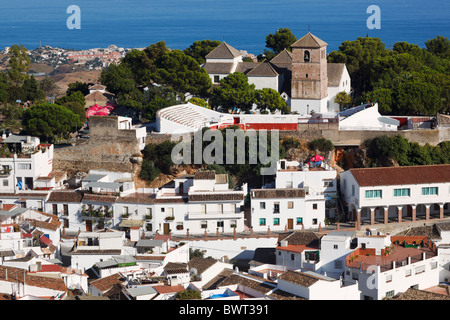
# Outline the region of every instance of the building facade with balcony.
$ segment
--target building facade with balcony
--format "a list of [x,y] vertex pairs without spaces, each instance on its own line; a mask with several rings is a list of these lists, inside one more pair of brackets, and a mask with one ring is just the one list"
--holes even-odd
[[192,175],[184,175],[177,178],[167,185],[159,189],[151,189],[139,190],[135,193],[120,197],[115,204],[115,212],[122,212],[122,217],[126,219],[145,220],[145,230],[155,233],[164,234],[170,233],[179,235],[213,233],[231,233],[244,231],[244,198],[247,193],[245,184],[240,190],[230,190],[228,183],[228,174],[217,174],[213,171],[199,171]]
[[436,219],[442,219],[450,216],[450,165],[427,165],[421,166],[351,169],[341,173],[340,188],[347,211],[349,220],[355,221],[360,226],[362,222],[367,222],[373,225],[378,221],[382,223]]
[[392,297],[411,288],[422,290],[435,286],[439,284],[439,257],[436,245],[426,237],[395,237],[388,235],[369,235],[369,236],[358,238],[358,248],[352,253],[346,257],[346,261],[344,277],[344,281],[357,283],[360,291],[362,300],[380,300],[384,298]]
[[0,192],[8,192],[12,193],[19,192],[23,190],[33,190],[36,186],[36,180],[41,177],[44,178],[49,176],[52,172],[53,150],[53,145],[49,144],[41,144],[38,137],[26,136],[22,136],[10,134],[7,138],[6,135],[1,142],[0,161]]

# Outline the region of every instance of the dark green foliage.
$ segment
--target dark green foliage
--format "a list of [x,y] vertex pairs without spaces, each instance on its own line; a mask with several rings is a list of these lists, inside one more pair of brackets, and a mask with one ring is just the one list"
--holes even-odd
[[202,299],[201,294],[199,291],[190,289],[186,289],[188,290],[184,290],[177,293],[175,297],[175,300],[200,300]]
[[26,133],[33,136],[37,136],[48,142],[53,142],[58,138],[68,138],[70,132],[75,132],[76,128],[80,128],[82,124],[78,116],[66,108],[66,107],[55,104],[42,103],[31,107],[24,111],[22,124]]
[[297,40],[296,38],[289,28],[280,28],[274,33],[276,34],[268,34],[266,37],[266,47],[273,50],[273,52],[275,55],[281,52],[285,49],[286,49],[290,50],[290,46]]
[[244,74],[239,72],[235,72],[222,79],[220,82],[220,86],[213,89],[211,100],[211,104],[216,107],[220,106],[226,109],[234,110],[232,109],[237,108],[244,112],[249,111],[256,99],[256,92],[254,84],[249,84],[247,76]]
[[141,169],[139,173],[139,177],[150,182],[154,180],[159,174],[160,173],[159,169],[155,167],[153,162],[146,159],[143,159]]
[[200,65],[206,62],[205,57],[205,56],[222,43],[220,42],[222,41],[214,40],[203,40],[199,41],[195,41],[189,48],[187,48],[183,51],[186,55],[190,56],[196,60]]
[[256,96],[255,101],[257,108],[261,111],[268,111],[272,113],[277,111],[281,111],[281,113],[286,114],[290,113],[290,109],[283,98],[281,96],[279,92],[273,89],[269,88],[264,88],[260,90],[256,90]]
[[39,84],[33,75],[29,78],[26,78],[23,83],[22,88],[24,92],[24,96],[27,101],[31,101],[36,102],[45,99],[45,95],[44,91],[40,88]]
[[422,146],[415,142],[411,142],[399,135],[396,135],[392,137],[382,136],[366,141],[364,145],[367,147],[367,157],[369,158],[371,166],[381,166],[386,165],[389,161],[391,159],[395,161],[401,166],[425,165],[436,164],[446,164],[450,163],[450,142],[446,141],[441,143],[436,146],[432,146],[428,144]]
[[329,54],[328,62],[345,63],[350,74],[354,91],[354,100],[361,102],[379,102],[380,113],[399,115],[434,115],[448,112],[450,95],[450,68],[449,43],[448,39],[439,36],[426,42],[427,49],[422,49],[417,45],[404,42],[397,42],[391,50],[386,49],[380,39],[367,37],[343,42],[338,51],[334,51]]
[[173,148],[177,143],[167,140],[159,144],[151,143],[146,145],[146,146],[142,152],[145,160],[154,165],[156,169],[165,174],[169,174],[171,168],[173,164],[171,157],[171,153]]
[[332,142],[331,141],[324,138],[318,138],[308,143],[308,148],[313,151],[317,151],[328,152],[333,150],[334,148],[334,146]]
[[93,85],[93,83],[86,83],[78,81],[74,82],[76,83],[72,83],[68,84],[68,88],[66,92],[66,95],[69,96],[74,92],[79,91],[85,96],[89,94],[90,93],[89,86]]

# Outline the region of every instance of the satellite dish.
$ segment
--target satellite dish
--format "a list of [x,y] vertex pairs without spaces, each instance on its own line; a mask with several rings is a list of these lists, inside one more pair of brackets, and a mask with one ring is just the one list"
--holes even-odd
[[196,268],[192,268],[189,270],[190,276],[194,276],[194,275],[198,274],[198,272]]

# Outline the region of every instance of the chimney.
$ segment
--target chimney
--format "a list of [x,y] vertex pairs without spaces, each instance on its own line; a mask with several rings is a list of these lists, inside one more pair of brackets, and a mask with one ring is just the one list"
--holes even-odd
[[42,263],[39,261],[36,262],[37,267],[37,271],[41,271],[42,269]]
[[288,241],[286,240],[282,240],[284,241],[280,241],[280,246],[283,247],[287,247],[288,243]]

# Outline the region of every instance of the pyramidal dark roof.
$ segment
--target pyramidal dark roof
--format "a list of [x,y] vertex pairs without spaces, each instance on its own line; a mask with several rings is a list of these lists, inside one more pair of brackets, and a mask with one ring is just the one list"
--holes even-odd
[[281,64],[288,64],[292,63],[292,53],[286,49],[285,49],[272,59],[270,61],[271,63],[276,65]]
[[232,59],[234,58],[242,55],[239,51],[224,41],[223,42],[208,54],[204,57],[207,59]]
[[251,70],[247,73],[247,76],[278,76],[278,74],[274,69],[269,62],[261,62],[260,64]]
[[318,48],[329,45],[327,43],[315,36],[309,32],[307,34],[290,46],[293,47],[291,48],[298,47],[314,48]]

